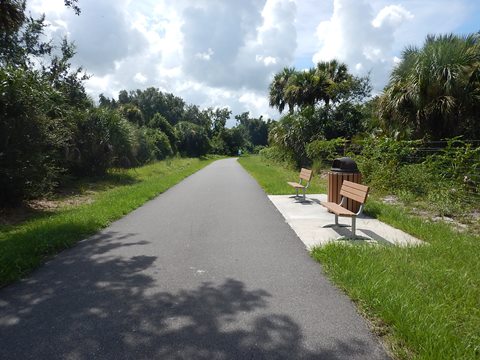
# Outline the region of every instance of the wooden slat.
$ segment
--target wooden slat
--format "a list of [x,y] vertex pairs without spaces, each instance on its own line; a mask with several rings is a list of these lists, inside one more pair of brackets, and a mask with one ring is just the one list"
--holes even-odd
[[365,202],[366,194],[360,195],[353,193],[349,191],[344,187],[343,187],[340,193],[343,196],[349,199],[356,201],[360,203],[364,203]]
[[287,184],[295,188],[303,188],[306,187],[298,183],[294,182],[287,182]]
[[[365,196],[367,193],[366,191],[358,190],[351,187],[347,185],[343,184],[342,188],[341,192],[342,191],[350,195],[357,196],[361,198]],[[342,194],[342,195],[346,196],[343,194]]]
[[307,169],[303,168],[302,167],[300,174],[300,178],[306,180],[306,181],[310,181],[312,176],[312,170]]
[[369,191],[369,187],[365,185],[358,183],[353,182],[351,181],[345,180],[344,183],[348,186],[361,191],[367,192]]
[[341,195],[358,202],[362,204],[365,202],[367,197],[369,188],[368,187],[364,185],[358,184],[348,181],[344,181],[341,191],[340,190]]
[[347,209],[335,203],[329,202],[321,202],[321,205],[325,206],[327,209],[340,216],[346,216],[350,217],[355,215],[356,214]]

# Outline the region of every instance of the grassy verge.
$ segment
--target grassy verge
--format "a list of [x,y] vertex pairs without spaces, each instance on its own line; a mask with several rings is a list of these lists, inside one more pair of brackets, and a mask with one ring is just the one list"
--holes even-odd
[[[60,251],[72,245],[79,240],[93,234],[108,225],[115,220],[130,212],[198,170],[211,163],[213,159],[200,160],[196,159],[173,159],[130,170],[117,174],[110,174],[105,181],[98,181],[90,201],[84,204],[63,206],[48,214],[38,214],[31,219],[15,225],[0,226],[0,286],[3,286],[21,277],[42,263],[47,257]],[[80,183],[79,188],[86,187],[86,183]]]
[[[288,169],[263,159],[259,156],[248,156],[239,158],[240,163],[259,183],[266,192],[271,195],[288,194],[294,194],[295,190],[286,183],[289,181],[299,181],[299,171]],[[326,193],[326,183],[315,174],[306,193]]]
[[[377,333],[383,336],[395,357],[402,359],[480,359],[480,237],[470,232],[458,232],[447,224],[432,222],[410,215],[401,207],[383,204],[371,197],[367,204],[367,210],[381,220],[405,231],[429,243],[426,247],[407,248],[372,246],[351,246],[332,244],[312,250],[312,256],[319,261],[330,278],[358,304],[360,309],[376,326]],[[244,158],[241,162],[268,192],[282,185],[273,183],[283,181],[276,177],[278,170],[269,171],[276,166],[271,164],[260,171],[255,170],[262,163],[256,158]]]

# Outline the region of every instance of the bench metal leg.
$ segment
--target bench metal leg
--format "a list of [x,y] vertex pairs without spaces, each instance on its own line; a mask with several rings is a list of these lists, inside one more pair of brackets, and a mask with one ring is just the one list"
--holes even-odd
[[295,188],[296,192],[296,196],[298,199],[299,193],[298,192],[298,188]]
[[356,218],[354,215],[352,218],[352,232],[354,238],[356,235]]
[[306,191],[304,187],[303,189],[303,201],[307,200],[306,199]]
[[336,223],[332,224],[323,225],[322,228],[337,227],[349,227],[349,225],[345,224],[340,224],[338,221],[339,216],[335,214],[334,213],[335,218],[335,222]]

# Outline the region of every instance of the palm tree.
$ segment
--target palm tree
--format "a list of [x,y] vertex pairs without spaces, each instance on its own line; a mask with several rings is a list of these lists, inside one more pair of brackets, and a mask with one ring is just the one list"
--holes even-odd
[[[282,113],[284,109],[287,104],[285,97],[285,91],[290,78],[296,73],[295,68],[291,68],[285,67],[282,71],[276,74],[275,75],[273,80],[269,87],[269,106],[278,108],[279,112]],[[289,103],[289,109],[292,113],[294,105]]]
[[323,89],[319,89],[318,98],[319,101],[323,100],[328,108],[331,101],[334,101],[339,94],[345,89],[345,85],[351,80],[352,76],[348,73],[348,69],[347,64],[341,63],[334,59],[330,61],[326,62],[318,62],[316,69],[316,73],[318,77],[323,77],[326,85]]
[[440,139],[460,135],[472,138],[480,135],[478,110],[480,109],[480,37],[478,33],[466,36],[460,36],[451,34],[438,36],[432,35],[428,36],[422,48],[409,47],[404,50],[400,63],[392,72],[389,83],[380,99],[380,115],[387,129],[408,127],[412,130],[415,137],[429,137],[433,139]]

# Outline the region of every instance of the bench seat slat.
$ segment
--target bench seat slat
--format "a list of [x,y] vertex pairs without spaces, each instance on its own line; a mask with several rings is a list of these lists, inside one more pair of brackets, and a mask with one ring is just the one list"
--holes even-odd
[[322,205],[336,214],[340,216],[346,216],[351,217],[356,215],[356,214],[345,208],[333,202],[321,202]]
[[288,184],[289,185],[295,188],[304,188],[305,186],[295,182],[287,182]]

